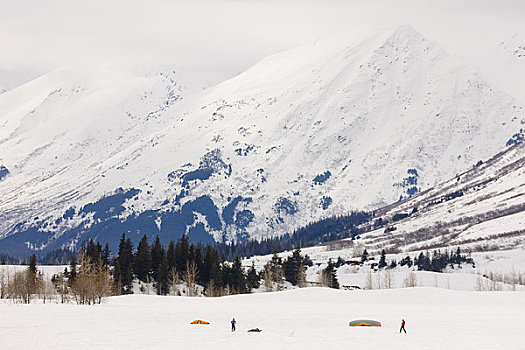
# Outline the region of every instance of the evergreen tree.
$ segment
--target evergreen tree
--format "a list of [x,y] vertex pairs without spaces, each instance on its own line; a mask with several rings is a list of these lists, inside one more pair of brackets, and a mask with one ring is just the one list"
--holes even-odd
[[205,285],[206,285],[210,282],[211,278],[212,260],[212,252],[213,248],[212,247],[208,245],[206,248],[203,260],[203,265],[201,269],[200,278],[201,282]]
[[284,273],[282,265],[282,260],[275,251],[271,260],[266,264],[265,271],[267,271],[264,277],[266,285],[269,285],[269,282],[273,282],[277,283],[277,288],[280,289],[283,283]]
[[457,267],[461,267],[462,258],[461,253],[460,247],[458,246],[454,259],[453,263],[455,263],[459,266]]
[[221,271],[222,281],[221,286],[224,288],[231,289],[231,288],[233,284],[232,273],[232,269],[227,262],[223,261],[221,264]]
[[103,252],[102,247],[100,243],[101,242],[97,242],[96,247],[96,259],[94,259],[91,261],[98,263],[102,266],[103,264],[103,260],[102,256]]
[[387,266],[386,259],[386,253],[384,249],[381,252],[381,256],[378,265],[379,268],[383,268]]
[[206,248],[203,260],[201,271],[199,275],[199,279],[203,285],[208,286],[211,281],[211,285],[222,285],[222,276],[220,263],[218,255],[218,251],[212,247],[208,245]]
[[156,280],[157,294],[161,295],[165,295],[169,294],[169,267],[167,258],[166,254],[163,254],[162,255],[161,262],[156,273],[157,278]]
[[362,264],[363,263],[367,261],[368,259],[368,253],[367,249],[364,249],[361,259]]
[[424,254],[421,252],[418,257],[414,259],[414,265],[418,267],[418,270],[422,270],[423,269],[424,261]]
[[88,244],[82,244],[81,249],[82,252],[86,254],[88,260],[94,264],[97,265],[102,265],[102,248],[100,244],[100,243],[95,244],[93,240],[90,239],[87,243]]
[[149,282],[148,276],[151,269],[151,257],[150,248],[147,240],[147,236],[145,234],[139,243],[134,258],[134,271],[138,279],[144,282]]
[[395,259],[394,258],[391,262],[390,267],[392,269],[394,269],[397,265],[397,263]]
[[306,254],[304,257],[304,262],[305,266],[310,267],[314,266],[313,265],[313,262],[310,257]]
[[35,254],[32,254],[30,257],[29,261],[29,265],[28,269],[34,274],[36,275],[37,273],[37,259]]
[[287,259],[283,264],[284,276],[286,280],[292,283],[292,285],[296,285],[303,286],[305,282],[305,278],[306,268],[304,261],[304,259],[301,255],[301,251],[299,247],[293,251],[292,256]]
[[170,240],[169,245],[168,243],[167,256],[168,265],[170,272],[175,266],[176,268],[176,262],[175,245],[173,241],[174,240]]
[[158,278],[157,273],[162,262],[163,257],[164,253],[160,240],[159,236],[157,236],[154,244],[151,249],[151,271],[155,280],[158,281]]
[[77,275],[77,260],[75,255],[72,256],[70,263],[70,271],[68,274],[68,282],[70,282],[70,283],[74,281]]
[[133,270],[133,249],[132,244],[130,238],[126,239],[125,234],[123,234],[119,246],[119,251],[115,266],[114,273],[114,280],[121,288],[120,292],[123,294],[132,294]]
[[205,285],[200,275],[202,273],[203,265],[203,257],[202,246],[200,245],[193,248],[193,256],[192,260],[193,260],[196,266],[197,271],[199,271],[199,273],[197,276],[197,282],[202,285]]
[[327,284],[328,287],[332,288],[339,289],[339,284],[337,279],[335,267],[331,259],[330,259],[328,263],[328,266],[322,271],[323,275],[323,280],[325,280]]
[[176,265],[178,272],[179,270],[182,275],[185,271],[186,267],[186,263],[189,262],[189,240],[187,236],[183,236],[177,243],[175,249],[175,253]]
[[255,269],[254,263],[252,260],[252,265],[249,269],[247,273],[246,281],[248,290],[250,292],[254,289],[256,289],[260,287],[260,277],[257,273]]
[[247,293],[246,278],[242,265],[240,257],[237,255],[232,265],[231,272],[231,286],[233,290],[233,293]]
[[109,244],[107,242],[102,253],[102,257],[103,263],[105,266],[109,266],[110,265],[110,261],[111,253],[109,248]]
[[282,260],[278,255],[276,251],[274,251],[272,258],[269,263],[271,268],[273,271],[274,272],[282,267]]

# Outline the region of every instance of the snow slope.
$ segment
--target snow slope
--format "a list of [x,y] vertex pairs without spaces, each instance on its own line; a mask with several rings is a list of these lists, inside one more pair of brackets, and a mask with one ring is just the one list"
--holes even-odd
[[[109,242],[114,250],[123,231],[138,241],[143,234],[160,235],[164,241],[187,233],[193,241],[240,240],[284,233],[321,217],[345,213],[352,209],[375,208],[426,189],[443,181],[502,150],[513,136],[521,137],[525,116],[522,102],[499,90],[474,70],[407,25],[393,31],[376,34],[359,43],[319,42],[269,57],[242,74],[213,88],[187,98],[176,109],[160,107],[170,93],[164,81],[149,95],[151,104],[141,104],[139,91],[146,89],[136,79],[114,78],[112,70],[92,79],[93,92],[115,89],[122,100],[75,90],[69,79],[68,89],[52,88],[38,96],[41,79],[0,96],[0,163],[10,172],[0,183],[0,192],[5,199],[0,205],[1,248],[22,254],[29,248],[43,250],[73,245],[87,237]],[[137,121],[126,114],[127,96],[132,100]],[[23,88],[32,85],[33,100],[29,103]],[[73,99],[78,99],[70,116],[67,112]],[[49,78],[61,81],[58,73]],[[156,119],[147,118],[152,109]]]
[[[382,228],[361,235],[358,243],[371,249],[402,249],[406,251],[415,251],[458,246],[468,251],[491,251],[523,248],[525,241],[525,143],[521,142],[468,171],[458,175],[453,179],[400,203],[376,211],[376,220],[383,220]],[[397,214],[400,220],[393,220]]]
[[[517,292],[461,292],[428,288],[373,291],[344,291],[319,288],[309,288],[285,292],[253,294],[218,298],[201,298],[138,296],[113,297],[101,305],[87,306],[47,304],[18,305],[2,300],[0,304],[0,319],[3,346],[14,349],[28,348],[65,349],[73,346],[78,349],[147,349],[173,347],[190,347],[194,349],[235,349],[240,348],[261,349],[275,348],[306,349],[357,347],[362,348],[417,349],[517,349],[525,340],[525,335],[520,330],[525,307],[523,295]],[[361,318],[376,319],[383,323],[381,328],[349,328],[348,321]],[[407,334],[399,335],[399,327],[402,317],[406,320]],[[189,325],[191,321],[199,318],[209,321],[210,325]],[[233,316],[237,321],[237,332],[231,332],[229,322]],[[262,329],[262,333],[247,333],[246,330],[257,327]]]

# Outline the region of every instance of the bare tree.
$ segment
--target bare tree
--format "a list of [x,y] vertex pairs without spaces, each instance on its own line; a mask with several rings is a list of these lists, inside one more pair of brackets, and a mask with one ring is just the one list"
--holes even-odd
[[112,287],[112,283],[107,268],[103,267],[102,262],[91,261],[87,254],[82,253],[80,256],[80,268],[78,273],[70,288],[78,304],[100,304],[104,297],[111,295]]
[[484,291],[488,290],[488,288],[486,284],[486,282],[483,278],[483,277],[478,275],[476,281],[475,290],[478,291]]
[[197,268],[195,262],[192,261],[191,263],[189,262],[186,263],[186,270],[184,276],[184,283],[185,281],[187,286],[188,290],[187,296],[196,296],[197,294],[196,278],[198,273]]
[[168,276],[169,290],[171,295],[177,295],[178,291],[177,285],[180,283],[180,279],[178,271],[177,271],[176,267],[172,267],[170,271]]
[[406,276],[404,280],[403,286],[406,288],[411,287],[416,287],[417,285],[417,279],[416,274],[412,271],[410,271]]
[[1,269],[0,272],[0,299],[4,299],[7,298],[8,294],[9,277],[9,272],[5,269]]
[[284,274],[284,272],[282,268],[278,268],[274,273],[274,276],[273,276],[275,283],[276,281],[277,291],[278,291],[282,290],[283,286]]
[[372,272],[373,271],[369,270],[365,284],[365,289],[372,290],[373,288]]
[[363,254],[364,249],[362,244],[357,244],[356,246],[355,244],[352,254],[352,258],[361,258]]
[[223,293],[219,296],[229,295],[233,294],[231,292],[231,288],[229,284],[228,283],[222,292]]
[[39,276],[29,269],[28,270],[16,272],[13,277],[9,282],[8,287],[8,293],[11,299],[24,303],[29,304],[34,296],[34,295],[39,293],[40,282],[39,281]]
[[264,284],[265,284],[266,291],[270,292],[273,291],[273,283],[272,274],[269,266],[267,265],[264,266],[263,278],[265,282]]
[[394,282],[394,276],[389,268],[384,271],[384,277],[382,281],[383,283],[383,288],[388,289],[389,289],[393,288]]
[[56,295],[56,290],[54,284],[48,279],[43,276],[42,275],[40,293],[41,300],[42,299],[44,304],[45,304],[47,300],[54,300]]
[[102,302],[103,298],[111,295],[112,287],[112,282],[109,273],[105,268],[95,274],[93,284],[93,293],[94,297],[93,301],[99,304]]
[[150,293],[150,280],[149,275],[150,274],[146,275],[146,281],[143,283],[139,280],[140,289],[141,293],[146,294],[144,295],[149,295]]
[[326,287],[327,287],[331,284],[330,283],[331,276],[330,276],[324,272],[326,271],[321,271],[318,277],[318,282],[321,286]]
[[306,285],[306,267],[304,268],[299,269],[297,277],[297,286],[301,288],[305,287]]
[[377,271],[377,273],[375,273],[375,278],[376,282],[375,284],[377,288],[378,289],[382,289],[383,286],[382,281],[382,273],[381,271]]
[[62,304],[68,301],[67,296],[69,292],[66,278],[65,277],[64,273],[60,273],[54,275],[51,280],[53,284],[55,289],[58,293],[60,296],[60,301]]
[[217,293],[214,280],[212,279],[210,279],[210,280],[206,286],[205,293],[206,296],[209,297],[213,297],[217,296]]

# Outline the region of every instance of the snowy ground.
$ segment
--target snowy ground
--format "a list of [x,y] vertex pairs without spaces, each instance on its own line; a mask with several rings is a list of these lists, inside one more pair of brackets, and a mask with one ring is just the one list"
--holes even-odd
[[[463,292],[429,288],[419,288],[373,291],[345,291],[320,288],[308,288],[284,292],[243,295],[219,298],[204,298],[137,296],[113,297],[101,305],[89,306],[50,304],[18,305],[4,300],[0,301],[0,333],[3,348],[11,349],[139,349],[178,348],[190,346],[194,349],[281,349],[374,348],[397,349],[517,349],[525,340],[525,333],[521,332],[525,310],[525,298],[519,292]],[[381,321],[384,327],[374,329],[348,328],[348,321],[360,318],[369,318]],[[401,318],[406,320],[407,335],[398,334]],[[190,325],[191,320],[199,318],[209,321],[210,325]],[[236,333],[230,332],[230,320],[234,316],[238,322]],[[262,333],[247,333],[248,328],[262,328]]]

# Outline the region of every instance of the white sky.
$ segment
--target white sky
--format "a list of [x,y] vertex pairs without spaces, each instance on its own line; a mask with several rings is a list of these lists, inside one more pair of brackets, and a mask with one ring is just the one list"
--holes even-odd
[[[81,61],[139,61],[165,63],[201,70],[213,80],[223,79],[241,71],[268,55],[324,37],[362,35],[373,30],[391,29],[406,23],[411,24],[430,38],[441,42],[448,51],[467,56],[465,44],[484,40],[485,33],[522,33],[525,20],[525,1],[519,0],[320,0],[75,0],[0,0],[0,77],[10,72],[45,71]],[[482,45],[467,50],[478,50],[475,55],[484,55]]]

